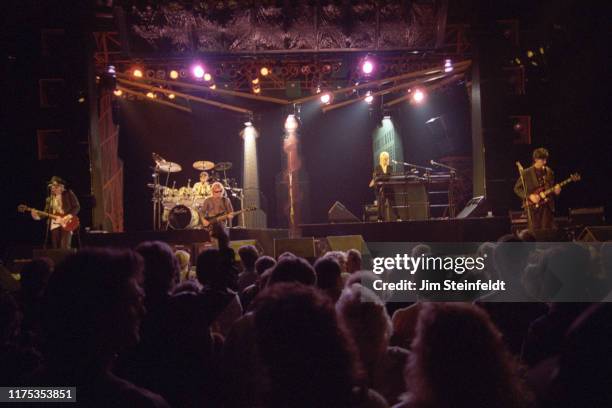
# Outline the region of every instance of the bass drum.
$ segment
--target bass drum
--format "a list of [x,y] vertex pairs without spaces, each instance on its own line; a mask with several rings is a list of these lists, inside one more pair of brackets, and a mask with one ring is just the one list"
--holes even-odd
[[177,230],[189,229],[193,229],[198,226],[199,222],[199,217],[198,212],[194,209],[190,207],[183,205],[177,205],[170,210],[168,217],[168,223],[171,228]]

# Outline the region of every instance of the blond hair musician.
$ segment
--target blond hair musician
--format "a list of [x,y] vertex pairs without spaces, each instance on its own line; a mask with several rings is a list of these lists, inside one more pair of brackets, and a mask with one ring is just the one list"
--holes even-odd
[[[221,182],[214,182],[211,187],[212,195],[204,200],[200,213],[203,225],[206,226],[210,225],[209,218],[217,216],[227,214],[230,222],[233,217],[231,214],[234,210],[230,200],[225,195],[225,189]],[[221,222],[225,225],[225,221]]]
[[211,185],[208,183],[209,175],[207,172],[203,171],[200,174],[200,181],[194,184],[193,191],[196,196],[205,197],[211,196],[212,192]]
[[378,203],[378,221],[384,220],[385,211],[385,204],[388,204],[390,211],[395,219],[401,221],[395,205],[395,195],[391,187],[382,185],[376,187],[376,182],[385,181],[393,174],[394,170],[390,163],[390,154],[386,151],[382,151],[379,156],[379,163],[374,170],[372,179],[369,184],[369,187],[375,187]]

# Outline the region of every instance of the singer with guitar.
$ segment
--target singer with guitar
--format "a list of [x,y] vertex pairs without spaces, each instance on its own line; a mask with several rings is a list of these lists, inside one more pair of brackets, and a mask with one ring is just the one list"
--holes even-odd
[[523,177],[519,177],[514,186],[514,191],[526,204],[531,231],[546,230],[550,230],[555,228],[554,221],[554,199],[549,195],[546,199],[539,194],[542,190],[552,189],[555,196],[561,194],[561,186],[554,183],[554,172],[550,168],[546,166],[549,154],[546,148],[538,148],[533,151],[532,157],[533,159],[533,165],[521,171]]
[[[234,210],[230,200],[224,196],[224,186],[219,182],[213,183],[211,189],[213,195],[205,199],[200,210],[200,218],[204,227],[208,227],[211,223],[207,220],[222,214],[227,214],[226,218],[231,222]],[[218,222],[226,226],[226,220],[219,220]]]
[[71,247],[74,221],[78,220],[77,215],[80,210],[80,205],[76,196],[72,190],[66,188],[66,182],[61,178],[57,176],[53,176],[48,182],[48,186],[50,193],[47,199],[44,211],[42,212],[30,209],[32,219],[39,220],[47,215],[42,213],[51,214],[47,217],[47,232],[45,240],[45,246],[50,237],[51,247],[55,249],[67,249]]

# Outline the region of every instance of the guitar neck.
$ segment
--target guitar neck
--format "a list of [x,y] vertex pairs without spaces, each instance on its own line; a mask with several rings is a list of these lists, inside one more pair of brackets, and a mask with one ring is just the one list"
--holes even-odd
[[61,216],[59,215],[53,214],[43,211],[32,208],[28,208],[27,210],[31,212],[35,213],[42,216],[54,219],[61,218]]
[[570,177],[550,188],[545,190],[543,194],[547,195],[553,192],[555,188],[556,185],[560,186],[561,187],[571,182],[572,182],[572,178]]

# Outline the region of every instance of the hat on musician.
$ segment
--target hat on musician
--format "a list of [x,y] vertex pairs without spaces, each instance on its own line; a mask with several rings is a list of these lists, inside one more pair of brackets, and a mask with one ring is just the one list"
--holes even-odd
[[67,184],[65,180],[58,176],[52,176],[50,180],[48,181],[47,185],[50,186],[56,184],[66,186],[66,183]]

